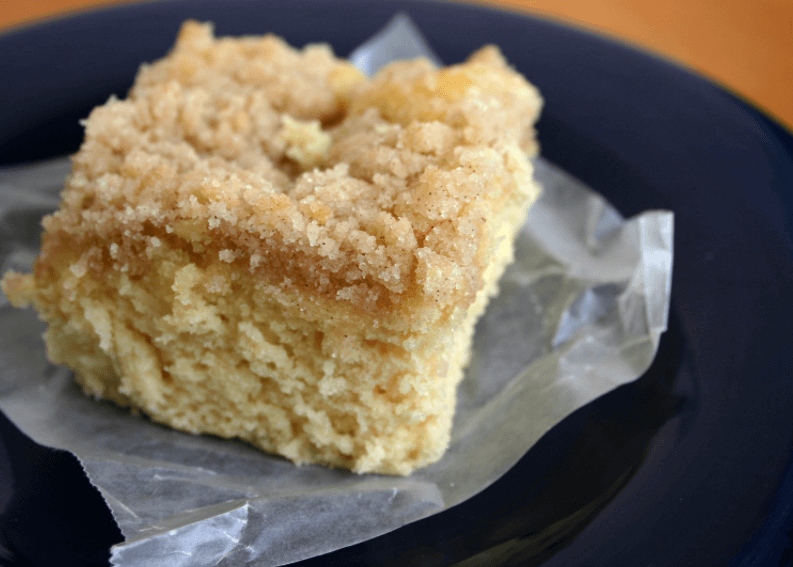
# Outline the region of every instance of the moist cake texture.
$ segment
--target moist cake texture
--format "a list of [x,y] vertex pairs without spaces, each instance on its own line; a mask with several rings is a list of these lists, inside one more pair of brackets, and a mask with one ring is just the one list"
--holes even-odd
[[298,463],[315,462],[362,472],[404,474],[438,460],[448,445],[458,386],[468,360],[475,323],[513,254],[513,239],[538,193],[529,157],[537,152],[533,127],[542,103],[536,89],[509,67],[496,47],[483,47],[462,64],[438,70],[425,60],[394,63],[370,79],[320,44],[295,50],[274,36],[215,39],[210,25],[186,22],[170,55],[141,69],[126,100],[112,99],[91,113],[57,212],[45,218],[41,252],[31,274],[6,273],[1,286],[14,306],[33,305],[48,326],[45,338],[51,361],[71,366],[85,392],[141,411],[154,420],[184,431],[239,438]]

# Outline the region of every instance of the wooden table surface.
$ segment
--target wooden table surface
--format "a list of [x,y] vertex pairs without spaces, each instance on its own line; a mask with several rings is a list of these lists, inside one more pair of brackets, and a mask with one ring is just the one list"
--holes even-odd
[[[647,49],[683,64],[711,78],[751,101],[791,129],[793,125],[793,96],[789,93],[793,82],[793,0],[669,0],[662,2],[655,0],[471,0],[478,3],[498,6],[515,11],[532,13],[565,21],[574,25],[597,31]],[[45,19],[102,6],[131,2],[136,0],[0,0],[0,31]]]

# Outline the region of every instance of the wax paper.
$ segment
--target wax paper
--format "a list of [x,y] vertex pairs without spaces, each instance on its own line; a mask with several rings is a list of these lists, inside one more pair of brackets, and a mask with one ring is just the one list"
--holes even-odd
[[[361,475],[314,465],[297,466],[240,442],[173,431],[109,403],[90,399],[76,386],[68,370],[48,364],[41,335],[44,329],[33,311],[14,309],[0,294],[0,409],[21,429],[40,444],[74,452],[108,504],[126,540],[112,548],[112,563],[118,567],[283,565],[366,540],[456,505],[484,489],[510,469],[542,435],[572,412],[609,391],[640,376],[650,365],[667,322],[672,264],[673,214],[654,210],[626,220],[596,193],[541,158],[535,160],[536,176],[544,190],[516,241],[516,260],[501,279],[500,288],[477,327],[472,361],[460,386],[451,444],[442,460],[407,477]],[[3,233],[0,269],[29,270],[39,244],[41,216],[55,209],[69,164],[66,158],[0,172],[0,229]],[[350,55],[369,74],[392,59],[434,54],[406,17],[398,17],[385,31]]]

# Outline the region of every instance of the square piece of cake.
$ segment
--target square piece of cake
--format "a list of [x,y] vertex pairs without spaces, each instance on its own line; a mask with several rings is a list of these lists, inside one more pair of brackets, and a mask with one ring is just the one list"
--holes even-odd
[[496,47],[483,47],[462,64],[440,69],[423,60],[394,63],[369,79],[321,44],[295,50],[274,36],[215,39],[210,25],[186,22],[170,55],[141,69],[126,100],[112,99],[91,113],[57,212],[45,218],[41,250],[31,274],[6,273],[1,286],[14,306],[33,305],[48,326],[45,338],[51,361],[71,367],[86,393],[138,409],[155,421],[189,432],[239,438],[298,463],[313,462],[364,472],[405,474],[438,460],[448,446],[458,386],[468,361],[475,324],[513,255],[513,240],[538,192],[529,158],[537,151],[533,126],[543,102],[535,88],[508,66]]

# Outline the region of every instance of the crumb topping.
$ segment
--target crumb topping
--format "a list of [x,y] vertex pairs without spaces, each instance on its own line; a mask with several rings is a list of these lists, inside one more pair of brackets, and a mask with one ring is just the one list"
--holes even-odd
[[[170,56],[142,68],[126,100],[111,99],[85,120],[85,139],[64,192],[62,209],[45,220],[46,232],[81,244],[92,241],[108,242],[85,267],[100,272],[113,264],[134,276],[151,268],[146,254],[163,242],[185,248],[199,267],[210,258],[245,267],[256,278],[347,302],[372,313],[392,312],[409,303],[472,302],[481,285],[486,259],[502,236],[497,212],[508,201],[531,201],[537,195],[527,155],[535,151],[533,126],[542,102],[536,90],[508,65],[496,47],[483,47],[462,64],[439,70],[424,60],[394,63],[369,80],[323,45],[310,45],[297,51],[275,36],[214,39],[210,25],[187,22]],[[42,256],[49,254],[46,235]]]

